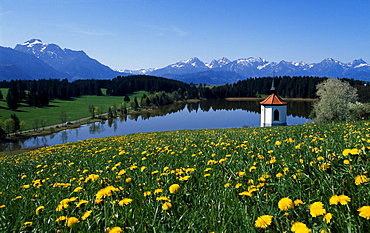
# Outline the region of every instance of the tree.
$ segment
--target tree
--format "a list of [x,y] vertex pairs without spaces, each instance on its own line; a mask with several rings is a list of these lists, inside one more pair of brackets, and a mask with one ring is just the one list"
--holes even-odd
[[113,118],[113,115],[111,107],[108,108],[108,114],[107,112],[108,119],[109,119]]
[[357,89],[351,86],[348,82],[340,80],[341,79],[331,78],[321,83],[316,86],[317,90],[316,94],[319,98],[319,100],[314,106],[314,112],[316,116],[316,123],[325,123],[345,121],[349,119],[350,115],[350,111],[351,105],[357,102]]
[[124,100],[124,102],[130,102],[130,99],[128,95],[125,95]]
[[9,119],[4,120],[3,125],[4,123],[4,129],[6,133],[11,134],[9,133],[14,133],[15,131],[15,124],[13,119],[11,118],[7,118]]
[[60,119],[62,124],[65,123],[66,123],[67,119],[67,113],[65,111],[61,111],[60,115]]
[[18,98],[14,94],[14,92],[9,89],[6,99],[7,103],[9,109],[17,109],[19,106]]
[[19,118],[15,115],[17,114],[11,114],[11,117],[14,121],[14,125],[15,129],[14,127],[15,132],[19,130],[20,130],[20,122]]
[[90,115],[91,113],[92,118],[95,118],[95,106],[93,105],[89,105],[88,110],[89,108]]
[[5,139],[7,134],[6,134],[5,130],[1,127],[0,128],[0,140]]
[[0,100],[4,98],[2,93],[0,89]]

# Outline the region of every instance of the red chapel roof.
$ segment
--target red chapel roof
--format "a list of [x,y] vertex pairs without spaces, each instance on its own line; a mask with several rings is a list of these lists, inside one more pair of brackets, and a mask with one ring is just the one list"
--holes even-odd
[[265,105],[287,105],[288,103],[284,101],[279,97],[273,93],[264,100],[260,102],[260,104]]

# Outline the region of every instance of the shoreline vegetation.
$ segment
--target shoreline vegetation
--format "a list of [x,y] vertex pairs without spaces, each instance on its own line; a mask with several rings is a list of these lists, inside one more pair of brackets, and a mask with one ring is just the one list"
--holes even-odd
[[[255,101],[262,100],[265,98],[261,97],[227,97],[229,98],[224,98],[228,101]],[[318,99],[312,98],[282,98],[282,99],[290,101],[318,101]]]
[[[107,120],[108,113],[98,114],[95,118],[89,117],[67,121],[69,122],[69,124],[65,123],[56,124],[52,125],[48,125],[44,127],[40,127],[37,131],[31,129],[19,132],[8,137],[2,141],[9,142],[15,142],[28,139],[34,137],[45,136],[65,130],[73,129],[78,128],[84,125]],[[158,109],[155,107],[144,107],[137,110],[128,109],[128,113],[124,115],[143,113],[148,112],[153,112]],[[225,98],[225,100],[230,101],[254,101],[263,100],[263,97],[237,97],[235,98]],[[0,154],[4,154],[13,153],[11,154],[21,153],[41,148],[42,147],[29,147],[20,150],[14,151],[5,150],[0,152]],[[318,101],[318,99],[294,98],[284,98],[285,100],[292,101]],[[178,101],[176,102],[180,102],[195,103],[199,102],[203,99],[187,99],[189,100]]]
[[[100,114],[94,118],[90,117],[68,121],[73,124],[62,123],[44,126],[46,127],[41,127],[36,131],[32,129],[26,130],[12,135],[5,139],[4,141],[8,142],[12,142],[27,139],[33,137],[43,136],[48,135],[59,132],[65,130],[78,128],[82,125],[88,124],[96,122],[103,121],[107,120],[107,113],[102,113],[104,114]],[[236,97],[234,98],[224,98],[228,101],[253,101],[262,100],[265,98],[259,97]],[[136,110],[131,110],[125,115],[135,114],[143,112],[151,112],[156,111],[156,108],[151,107],[149,108],[143,108]],[[284,100],[295,101],[318,101],[318,99],[293,98],[284,98]],[[196,103],[201,101],[201,99],[188,99],[190,100],[178,101],[176,102],[181,102]]]
[[[1,141],[6,142],[15,142],[28,139],[34,137],[45,136],[65,130],[74,129],[81,127],[83,125],[90,124],[96,122],[104,121],[109,119],[107,117],[108,113],[103,113],[98,115],[94,118],[90,117],[87,117],[79,119],[71,120],[65,123],[56,124],[52,125],[48,125],[44,127],[40,127],[39,129],[35,130],[31,129],[19,132],[18,132],[7,137],[7,138]],[[127,114],[123,114],[120,116],[149,112],[153,112],[157,110],[157,107],[143,107],[136,110],[128,109]],[[4,150],[6,151],[0,151],[0,155],[4,155],[10,153],[12,154],[21,153],[41,148],[42,147],[30,147],[15,151]],[[178,101],[176,102],[181,102],[196,103],[201,101],[201,99],[187,99],[189,100]]]

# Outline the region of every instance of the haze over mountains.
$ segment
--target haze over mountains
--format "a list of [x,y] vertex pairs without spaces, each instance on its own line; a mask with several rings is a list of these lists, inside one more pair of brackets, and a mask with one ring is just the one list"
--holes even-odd
[[143,74],[159,76],[178,80],[186,82],[216,84],[234,83],[240,80],[252,77],[281,76],[309,76],[350,78],[367,81],[370,81],[370,65],[361,59],[355,60],[349,63],[345,63],[329,58],[325,59],[318,63],[294,62],[283,61],[277,62],[270,62],[261,58],[244,58],[231,61],[225,57],[206,63],[195,57],[187,60],[177,62],[162,68],[153,68],[149,69],[116,71],[90,57],[83,51],[76,51],[68,49],[63,49],[55,44],[47,44],[38,39],[33,39],[24,43],[16,45],[14,49],[2,47],[0,45],[0,80],[23,79],[58,78],[66,78],[70,80],[81,79],[110,79],[119,75],[124,76],[132,74]]

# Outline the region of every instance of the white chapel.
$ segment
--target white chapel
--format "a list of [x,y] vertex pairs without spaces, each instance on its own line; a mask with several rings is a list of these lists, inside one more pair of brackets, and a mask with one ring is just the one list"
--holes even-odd
[[263,127],[278,126],[282,126],[287,125],[287,107],[288,103],[284,101],[278,96],[275,93],[275,89],[274,84],[271,89],[273,93],[264,100],[260,102],[261,106],[261,122],[260,126]]

